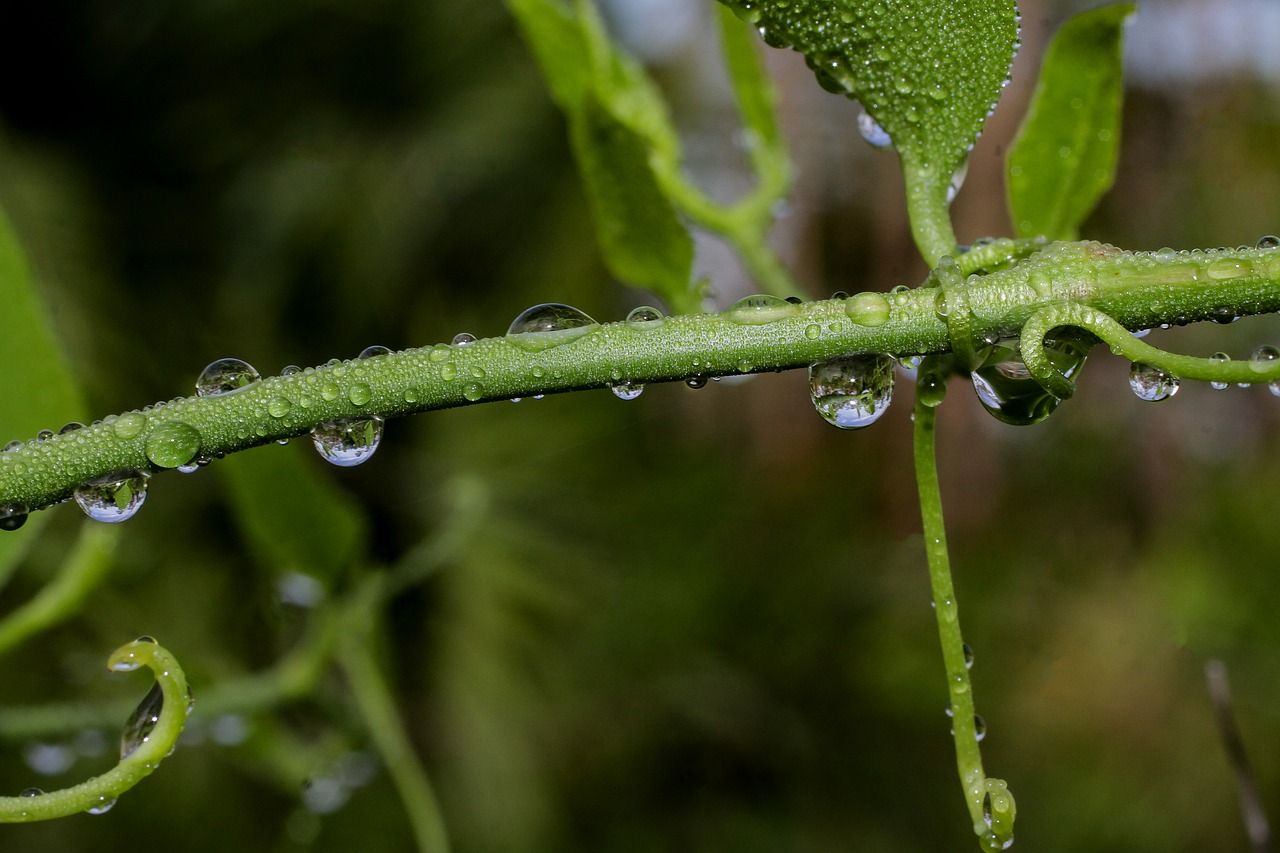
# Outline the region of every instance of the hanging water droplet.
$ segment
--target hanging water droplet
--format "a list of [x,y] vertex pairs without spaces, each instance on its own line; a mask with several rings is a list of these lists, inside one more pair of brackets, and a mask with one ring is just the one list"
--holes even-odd
[[1141,362],[1134,362],[1130,369],[1129,384],[1132,391],[1139,399],[1150,402],[1159,402],[1173,397],[1178,391],[1180,384],[1177,378],[1163,369]]
[[230,393],[250,386],[260,380],[259,372],[245,361],[234,358],[224,358],[212,362],[203,369],[196,383],[196,396],[209,397]]
[[889,321],[891,308],[889,301],[882,293],[864,292],[847,299],[844,305],[845,314],[856,324],[869,327],[877,327],[882,326]]
[[28,516],[28,509],[24,504],[17,502],[0,504],[0,530],[7,531],[13,531],[19,529],[26,523]]
[[893,148],[893,141],[891,137],[870,114],[863,112],[858,115],[857,121],[859,133],[866,142],[874,148],[881,150]]
[[843,429],[859,429],[869,426],[883,416],[892,401],[894,378],[892,356],[881,353],[839,357],[816,363],[809,368],[810,399],[819,413],[829,423]]
[[197,429],[182,421],[170,421],[158,425],[147,438],[145,448],[146,457],[159,468],[173,468],[190,463],[198,453],[202,442],[202,437]]
[[1280,248],[1280,237],[1272,235],[1265,235],[1256,241],[1255,248],[1259,250],[1272,250]]
[[953,173],[950,179],[946,196],[946,203],[950,204],[954,199],[962,187],[967,176],[968,168],[968,161],[966,158]]
[[99,800],[98,804],[87,809],[86,813],[92,815],[100,815],[110,811],[117,801],[116,799],[109,799],[105,796],[99,796]]
[[525,351],[538,352],[578,340],[598,327],[596,321],[580,309],[561,303],[545,303],[528,308],[514,319],[507,333],[507,340]]
[[[1021,359],[1017,341],[1009,338],[992,346],[979,366],[971,374],[972,384],[981,403],[993,417],[1012,425],[1030,425],[1043,421],[1060,405],[1061,399],[1049,393],[1032,377]],[[1049,362],[1069,380],[1079,373],[1087,359],[1088,345],[1075,335],[1065,334],[1057,338],[1046,340],[1044,346]]]
[[133,517],[146,499],[148,475],[144,472],[122,471],[92,480],[77,489],[74,495],[76,502],[89,517],[97,521],[111,523],[121,522]]
[[335,420],[318,425],[311,430],[311,438],[317,450],[327,461],[342,467],[349,467],[363,463],[376,451],[383,435],[384,421],[381,417],[374,416],[366,418],[351,418]]
[[708,379],[702,376],[697,376],[686,379],[686,385],[692,389],[701,389],[707,385]]
[[779,297],[765,294],[759,294],[745,297],[737,301],[724,312],[725,318],[739,325],[762,325],[780,320],[798,313],[798,308],[793,304]]
[[473,335],[466,332],[460,332],[453,337],[452,341],[452,345],[458,347],[464,347],[473,343],[478,339]]
[[974,719],[975,737],[976,741],[981,742],[985,737],[987,731],[985,722],[981,716],[975,714]]
[[392,351],[387,347],[379,345],[371,345],[362,350],[358,356],[359,359],[368,359],[391,354]]
[[663,323],[664,316],[659,309],[649,306],[640,306],[631,310],[626,319],[626,323],[633,328],[648,329],[655,328]]
[[[1224,352],[1217,352],[1210,356],[1210,360],[1216,362],[1223,363],[1230,361],[1230,357]],[[1211,381],[1210,386],[1216,390],[1226,390],[1229,386],[1230,382],[1215,381]]]
[[127,758],[146,742],[158,721],[163,708],[164,698],[160,684],[156,682],[134,710],[126,722],[120,739],[120,756],[122,760]]
[[967,643],[963,643],[962,647],[964,659],[964,664],[966,669],[971,669],[974,661],[974,653],[972,647]]
[[630,401],[639,397],[644,390],[645,385],[638,383],[634,383],[628,380],[622,380],[611,386],[612,393],[623,401]]

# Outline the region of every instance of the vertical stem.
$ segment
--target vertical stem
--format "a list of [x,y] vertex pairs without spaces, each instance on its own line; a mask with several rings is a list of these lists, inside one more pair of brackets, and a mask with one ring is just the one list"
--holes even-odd
[[949,562],[935,453],[935,410],[921,401],[918,394],[914,410],[914,458],[928,565],[935,611],[947,677],[958,770],[964,789],[967,803],[976,831],[985,831],[983,800],[985,793],[985,778],[976,734],[974,705]]

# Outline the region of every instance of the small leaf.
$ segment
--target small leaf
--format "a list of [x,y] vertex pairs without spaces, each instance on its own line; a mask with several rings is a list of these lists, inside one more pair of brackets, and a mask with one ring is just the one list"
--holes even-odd
[[650,163],[649,147],[644,137],[617,118],[592,95],[587,95],[570,113],[571,139],[595,217],[598,241],[608,268],[614,275],[632,285],[652,290],[678,311],[697,310],[689,301],[695,296],[689,285],[693,254],[692,241],[659,184]]
[[[41,429],[58,429],[62,424],[80,417],[86,408],[78,386],[64,357],[30,275],[22,250],[6,216],[0,210],[0,444],[16,438],[28,439]],[[7,578],[15,563],[35,537],[47,514],[37,512],[18,532],[0,532],[0,579]]]
[[1004,86],[1018,44],[1015,0],[732,0],[720,0],[757,27],[767,44],[800,50],[824,87],[856,98],[891,139],[902,160],[917,241],[927,257],[952,250],[954,242],[946,216],[951,176],[960,168]]
[[1122,26],[1136,8],[1127,2],[1078,14],[1063,26],[1048,49],[1030,108],[1007,158],[1009,203],[1016,233],[1021,237],[1045,236],[1051,239],[1077,240],[1079,226],[1114,181],[1119,142],[1122,95]]
[[242,533],[262,562],[281,573],[294,572],[310,575],[330,586],[350,565],[362,547],[366,536],[366,523],[355,503],[292,447],[263,449],[252,453],[233,454],[216,465],[231,494],[229,502]]
[[508,5],[522,29],[555,102],[563,109],[577,103],[586,89],[591,85],[591,64],[586,35],[577,18],[562,4],[553,0],[508,0]]

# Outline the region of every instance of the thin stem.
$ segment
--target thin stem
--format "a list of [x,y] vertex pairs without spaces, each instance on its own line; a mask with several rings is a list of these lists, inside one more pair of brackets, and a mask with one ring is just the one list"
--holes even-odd
[[379,621],[371,615],[382,597],[377,583],[369,582],[361,593],[367,604],[351,608],[356,617],[348,620],[348,629],[338,647],[338,661],[350,685],[353,697],[375,745],[395,784],[410,820],[418,849],[422,853],[447,853],[449,846],[444,820],[435,792],[408,736],[395,705],[395,699],[372,648],[373,628]]
[[927,404],[918,392],[914,411],[913,444],[915,467],[933,602],[946,671],[958,771],[975,831],[985,850],[1000,850],[1011,840],[1014,809],[1012,797],[1001,780],[988,779],[983,770],[967,657],[959,623],[958,608],[951,574],[936,461],[935,442],[936,427],[935,408]]
[[1257,784],[1240,732],[1233,715],[1230,689],[1226,666],[1220,660],[1211,660],[1205,664],[1205,677],[1219,730],[1238,786],[1241,810],[1248,835],[1256,853],[1268,853],[1271,849],[1271,832]]
[[108,668],[114,671],[129,671],[145,666],[151,669],[163,698],[163,705],[153,727],[132,752],[124,756],[114,768],[83,783],[61,790],[29,796],[0,797],[0,822],[29,822],[67,816],[92,809],[105,811],[124,793],[153,772],[162,760],[172,752],[187,720],[189,701],[186,677],[174,656],[151,640],[147,639],[126,644],[115,651],[108,661]]
[[941,177],[926,164],[917,163],[907,152],[900,152],[906,191],[908,216],[916,246],[928,265],[933,268],[944,255],[954,254],[957,244],[953,226],[951,222],[947,197],[949,176]]

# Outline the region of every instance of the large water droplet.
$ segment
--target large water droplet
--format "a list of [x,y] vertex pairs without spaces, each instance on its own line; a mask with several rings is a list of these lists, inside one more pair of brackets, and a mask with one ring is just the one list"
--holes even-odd
[[859,429],[870,425],[883,416],[892,401],[894,378],[894,362],[891,356],[882,353],[845,356],[816,363],[809,368],[811,400],[817,410],[827,422],[843,429]]
[[1280,237],[1272,235],[1266,235],[1258,239],[1255,245],[1256,249],[1261,250],[1272,250],[1280,248]]
[[92,480],[76,490],[74,496],[77,503],[88,516],[97,521],[112,523],[121,522],[133,517],[146,499],[148,474],[135,471],[123,471]]
[[157,681],[134,710],[126,722],[120,739],[120,756],[122,760],[127,758],[146,742],[158,721],[163,708],[164,699],[162,689]]
[[878,327],[887,323],[890,317],[891,307],[889,301],[884,294],[872,292],[863,292],[847,299],[844,304],[845,313],[856,324],[869,327]]
[[724,312],[725,318],[739,325],[764,325],[797,314],[799,310],[796,305],[776,296],[762,294],[745,297],[737,301]]
[[1162,401],[1173,397],[1179,389],[1179,379],[1161,368],[1141,362],[1134,362],[1130,369],[1129,384],[1132,391],[1139,399],[1150,402]]
[[631,310],[626,318],[626,323],[633,328],[642,329],[651,329],[660,326],[665,318],[662,312],[656,308],[649,306],[639,306]]
[[883,150],[893,148],[893,141],[891,137],[875,119],[869,113],[863,112],[858,115],[857,122],[859,132],[864,140],[874,148]]
[[[1030,374],[1021,358],[1016,340],[1011,339],[992,346],[979,366],[971,374],[972,383],[980,401],[990,414],[1003,422],[1013,425],[1030,425],[1042,421],[1055,411],[1061,400],[1044,389]],[[1089,348],[1077,338],[1065,336],[1060,338],[1045,341],[1045,352],[1051,364],[1068,379],[1072,378],[1083,368]]]
[[13,531],[22,527],[28,519],[28,509],[24,504],[16,502],[0,505],[0,531]]
[[158,425],[147,438],[145,448],[146,457],[155,465],[162,468],[175,468],[190,463],[196,456],[203,441],[199,432],[195,427],[180,421],[170,421]]
[[312,440],[317,450],[327,461],[342,467],[349,467],[364,463],[376,450],[383,436],[384,421],[381,417],[373,416],[365,418],[353,418],[341,419],[320,424],[311,430]]
[[460,347],[464,347],[474,343],[477,339],[476,336],[466,332],[460,332],[454,336],[451,342],[453,346]]
[[206,366],[196,382],[196,394],[201,397],[211,397],[233,392],[250,386],[261,379],[259,373],[245,361],[234,358],[224,358],[215,361]]
[[630,401],[639,397],[643,391],[645,386],[639,383],[634,383],[628,380],[621,380],[610,387],[615,396],[624,401]]
[[146,416],[136,412],[131,412],[120,415],[111,426],[118,438],[124,440],[130,440],[138,436],[147,422]]
[[507,339],[513,344],[527,351],[536,352],[569,343],[581,338],[598,326],[595,320],[577,308],[562,303],[544,303],[527,309],[514,319],[507,333]]
[[392,351],[387,347],[379,345],[371,345],[362,350],[358,357],[360,359],[367,359],[391,354]]

